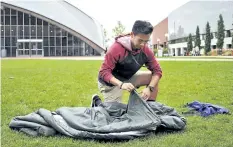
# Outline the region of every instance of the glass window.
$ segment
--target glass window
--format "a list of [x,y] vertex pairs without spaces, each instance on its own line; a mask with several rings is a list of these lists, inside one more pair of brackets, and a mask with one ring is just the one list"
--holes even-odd
[[16,18],[16,16],[11,16],[11,25],[17,25]]
[[74,49],[74,56],[79,56],[79,47],[75,46]]
[[10,16],[5,16],[5,25],[10,25]]
[[25,42],[25,49],[29,49],[29,42]]
[[37,25],[42,25],[42,20],[38,18],[37,19]]
[[56,46],[61,46],[61,38],[60,37],[56,37]]
[[67,37],[62,37],[62,46],[67,46]]
[[62,47],[62,56],[67,56],[67,47]]
[[1,25],[2,25],[6,24],[4,22],[4,16],[1,15]]
[[5,37],[5,46],[10,46],[10,37]]
[[37,36],[38,38],[42,38],[42,26],[37,26]]
[[1,47],[4,47],[4,37],[1,37]]
[[48,37],[44,37],[43,40],[44,46],[49,46],[49,41]]
[[231,37],[231,33],[230,30],[227,30],[226,35],[226,37]]
[[19,50],[20,49],[24,49],[24,43],[23,42],[19,42],[18,45]]
[[16,37],[12,37],[11,40],[11,46],[17,46],[17,38]]
[[1,26],[1,36],[4,36],[4,26]]
[[56,47],[56,56],[61,56],[61,47]]
[[71,34],[68,34],[68,46],[72,46],[73,44],[73,39]]
[[10,36],[10,30],[11,32],[10,27],[10,26],[5,26],[5,36]]
[[18,35],[21,40],[23,37],[24,30],[23,26],[18,26]]
[[67,36],[67,32],[63,30],[62,31],[62,36]]
[[54,34],[55,30],[55,26],[51,25],[49,25],[49,30],[50,36],[55,36],[55,32]]
[[11,26],[11,36],[13,36],[13,37],[17,35],[17,34],[16,30],[17,32],[16,26],[15,24],[15,26]]
[[35,42],[31,42],[30,45],[30,49],[37,49],[37,43]]
[[61,29],[58,27],[56,27],[56,36],[61,36]]
[[38,42],[37,44],[37,48],[40,49],[42,49],[42,42]]
[[29,21],[31,21],[31,25],[36,25],[36,18],[33,16],[31,16],[31,20]]
[[23,13],[18,11],[18,25],[23,25]]
[[11,15],[16,15],[16,10],[12,9],[11,10]]
[[50,37],[50,46],[55,46],[55,38],[54,37]]
[[12,57],[16,57],[16,51],[17,47],[12,47]]
[[73,56],[73,47],[68,47],[68,56]]
[[10,15],[10,8],[6,8],[5,11],[5,15]]
[[49,56],[49,47],[44,47],[44,56]]
[[55,56],[55,47],[50,47],[50,56]]
[[29,15],[25,13],[24,14],[24,25],[29,25]]
[[43,36],[48,36],[48,26],[43,26]]
[[81,47],[79,47],[79,54],[80,56],[84,56],[85,54],[85,49]]
[[74,36],[74,46],[79,46],[80,48],[81,44],[81,40],[78,38]]
[[48,22],[47,21],[43,21],[43,25],[46,26],[48,26]]
[[31,26],[31,36],[36,36],[36,26]]
[[24,26],[24,34],[25,38],[30,36],[30,35],[29,32],[30,34],[29,30],[29,26]]
[[7,53],[7,57],[10,57],[11,52],[11,48],[9,47],[5,47]]

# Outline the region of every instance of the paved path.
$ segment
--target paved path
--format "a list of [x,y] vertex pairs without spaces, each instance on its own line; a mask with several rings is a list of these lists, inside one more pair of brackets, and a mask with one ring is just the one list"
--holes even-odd
[[[233,56],[223,57],[216,57],[210,56],[212,57],[179,57],[163,58],[158,58],[158,61],[233,61]],[[15,58],[1,58],[2,60],[6,60],[11,59],[9,60],[24,59],[41,59],[58,60],[102,60],[105,58],[102,56],[90,57],[84,56],[86,57],[79,56],[81,57],[35,57],[29,58],[31,57]]]

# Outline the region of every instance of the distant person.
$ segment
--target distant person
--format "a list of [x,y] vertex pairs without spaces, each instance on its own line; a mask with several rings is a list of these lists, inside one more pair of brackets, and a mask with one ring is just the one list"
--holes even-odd
[[88,50],[86,50],[85,55],[88,56],[89,54]]

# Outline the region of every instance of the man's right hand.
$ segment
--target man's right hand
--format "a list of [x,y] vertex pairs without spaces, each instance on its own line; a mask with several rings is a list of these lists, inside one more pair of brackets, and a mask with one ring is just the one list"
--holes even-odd
[[116,86],[120,86],[118,87],[124,90],[126,90],[130,92],[136,88],[132,85],[134,84],[128,83],[124,83],[121,81],[117,79],[113,76],[110,80],[110,83]]
[[130,92],[136,88],[132,85],[134,84],[128,83],[123,83],[120,88],[124,90],[126,90]]

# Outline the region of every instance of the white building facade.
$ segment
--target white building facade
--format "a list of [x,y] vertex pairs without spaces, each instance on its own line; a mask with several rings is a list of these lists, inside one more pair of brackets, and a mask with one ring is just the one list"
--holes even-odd
[[170,55],[177,56],[184,56],[187,49],[187,38],[190,33],[193,37],[193,47],[194,45],[195,36],[197,26],[199,26],[201,41],[201,49],[205,48],[205,31],[207,22],[209,22],[212,35],[211,44],[211,49],[216,49],[216,42],[217,44],[216,34],[218,25],[219,15],[221,14],[223,18],[224,22],[225,30],[225,35],[223,49],[229,49],[233,48],[232,42],[233,28],[233,1],[190,1],[177,9],[171,13],[168,17],[168,46]]

